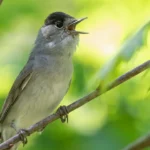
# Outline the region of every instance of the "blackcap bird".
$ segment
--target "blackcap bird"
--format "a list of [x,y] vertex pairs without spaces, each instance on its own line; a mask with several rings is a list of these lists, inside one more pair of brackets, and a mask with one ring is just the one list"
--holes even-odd
[[[69,87],[72,76],[73,69],[72,58],[74,52],[79,41],[79,34],[85,34],[85,32],[77,31],[75,29],[76,25],[82,21],[87,18],[77,19],[69,15],[62,12],[54,12],[47,17],[44,24],[40,29],[33,48],[26,64],[16,79],[6,99],[1,112],[0,117],[0,127],[1,137],[3,141],[4,141],[15,135],[16,133],[22,129],[25,129],[51,114],[61,101],[66,93]],[[11,147],[11,150],[16,150],[19,144],[16,144]]]

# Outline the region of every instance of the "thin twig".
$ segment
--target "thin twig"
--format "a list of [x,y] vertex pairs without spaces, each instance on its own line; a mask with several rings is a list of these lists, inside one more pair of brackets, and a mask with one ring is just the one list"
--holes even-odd
[[[119,77],[106,87],[105,90],[101,91],[100,88],[98,88],[86,96],[82,98],[81,98],[73,103],[67,106],[68,113],[69,113],[74,110],[80,107],[86,103],[87,103],[95,98],[108,91],[116,87],[126,81],[142,72],[150,67],[150,60],[149,60],[135,68],[130,71]],[[55,113],[51,115],[35,124],[31,126],[27,129],[28,133],[32,134],[33,133],[46,126],[50,123],[56,120],[60,117],[58,113]],[[16,135],[6,141],[1,144],[0,145],[0,150],[4,150],[10,148],[11,145],[16,143],[20,141],[20,138],[18,134],[16,134]],[[27,135],[28,137],[27,132],[25,132],[23,134],[26,138]]]
[[0,0],[0,6],[2,4],[3,0]]
[[143,148],[150,147],[150,133],[148,133],[148,134],[142,137],[141,137],[132,143],[128,145],[128,146],[123,149],[124,150],[142,150]]

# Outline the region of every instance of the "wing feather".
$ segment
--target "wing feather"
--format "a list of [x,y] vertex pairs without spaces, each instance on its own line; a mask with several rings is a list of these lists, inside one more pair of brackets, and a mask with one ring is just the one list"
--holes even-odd
[[7,98],[6,99],[1,112],[0,117],[0,123],[2,123],[6,117],[9,111],[13,105],[14,104],[21,93],[25,88],[29,82],[32,76],[32,65],[26,65],[20,73],[16,79],[9,93]]

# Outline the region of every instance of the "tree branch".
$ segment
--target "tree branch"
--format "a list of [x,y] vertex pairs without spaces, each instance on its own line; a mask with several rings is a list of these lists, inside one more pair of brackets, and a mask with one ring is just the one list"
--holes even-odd
[[[133,77],[137,75],[150,67],[150,60],[149,60],[135,68],[130,71],[119,77],[107,86],[105,89],[101,90],[100,87],[95,90],[89,94],[82,98],[81,98],[78,100],[67,106],[68,112],[69,113],[74,110],[80,107],[86,103],[87,103],[95,98],[108,91],[114,88],[128,80]],[[27,129],[28,133],[31,134],[37,131],[46,126],[50,123],[56,120],[60,117],[58,113],[55,113],[51,115],[35,124],[31,126]],[[20,141],[21,141],[19,135],[20,134],[16,134],[16,135],[6,141],[1,144],[0,145],[0,150],[4,150],[10,148],[10,146]],[[27,132],[23,132],[23,134],[26,138],[27,135],[28,137]]]
[[132,143],[128,145],[128,146],[123,149],[124,150],[142,150],[143,148],[150,147],[150,133],[148,133],[148,134],[142,137],[141,137]]
[[0,6],[2,4],[3,0],[0,0]]

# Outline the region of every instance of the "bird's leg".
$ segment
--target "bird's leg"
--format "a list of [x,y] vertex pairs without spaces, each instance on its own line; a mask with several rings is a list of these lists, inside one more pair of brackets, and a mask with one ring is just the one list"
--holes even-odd
[[24,129],[20,129],[17,133],[18,133],[21,141],[22,141],[24,147],[26,143],[27,145],[28,140],[26,139],[28,138],[24,136],[24,131],[27,135],[28,136],[31,134],[27,131],[29,130]]
[[66,122],[66,120],[68,124],[68,111],[66,106],[61,106],[57,109],[56,113],[58,113],[60,117],[62,123]]
[[[60,117],[62,123],[63,123],[67,121],[68,124],[68,112],[67,107],[63,105],[64,106],[60,106],[57,110],[56,112]],[[43,126],[39,131],[38,129],[38,132],[42,132],[45,128],[47,126]]]
[[[67,121],[68,124],[68,112],[67,107],[63,105],[64,106],[60,106],[57,110],[56,112],[60,117],[62,123],[63,123]],[[45,128],[47,126],[43,126],[42,128],[38,130],[38,132],[42,132]]]
[[27,139],[24,135],[24,131],[27,135],[28,136],[31,134],[27,131],[29,130],[23,129],[19,129],[19,132],[17,129],[15,125],[14,121],[12,121],[11,126],[16,132],[16,134],[17,132],[19,136],[21,141],[22,141],[24,147],[26,143],[27,145],[28,140]]

